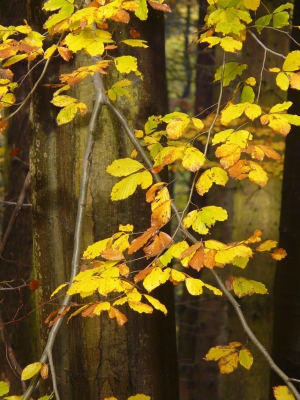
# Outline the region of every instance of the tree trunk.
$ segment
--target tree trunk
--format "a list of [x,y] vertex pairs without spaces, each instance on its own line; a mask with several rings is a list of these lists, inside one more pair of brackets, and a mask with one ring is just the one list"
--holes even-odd
[[[172,287],[166,286],[159,292],[169,311],[166,318],[155,312],[149,317],[128,311],[129,323],[121,327],[104,315],[92,319],[74,318],[67,324],[63,323],[54,347],[54,355],[60,395],[64,399],[101,399],[111,396],[124,400],[129,396],[138,393],[145,393],[155,400],[165,399],[173,400],[178,398],[175,331]],[[48,300],[51,293],[58,285],[68,280],[73,248],[73,241],[82,159],[90,113],[65,126],[57,127],[55,120],[57,110],[49,104],[51,91],[41,86],[34,95],[30,115],[34,240],[34,266],[42,287],[38,300],[42,303]],[[96,137],[86,211],[83,246],[82,251],[95,241],[111,236],[118,228],[118,224],[134,223],[136,233],[149,228],[149,208],[145,203],[145,193],[141,191],[124,202],[112,203],[109,192],[116,180],[105,172],[107,166],[116,158],[129,157],[133,148],[115,117],[105,108],[101,114]],[[131,54],[141,56],[140,69],[144,76],[143,82],[137,79],[131,89],[131,99],[117,103],[133,128],[140,129],[150,115],[166,113],[166,97],[164,67],[163,14],[150,10],[149,21],[141,23],[135,20],[131,23],[141,32],[141,37],[149,42],[150,50],[136,50]],[[92,62],[86,56],[80,55],[68,64],[53,60],[44,83],[57,82],[59,74]],[[48,331],[43,321],[53,309],[58,307],[45,305],[39,309],[38,322],[38,332],[40,352],[44,346]],[[88,105],[91,111],[94,96],[92,82],[86,79],[76,91],[77,97]],[[43,2],[39,0],[30,0],[31,15],[30,23],[40,30],[44,17],[41,8]],[[132,268],[136,270],[144,267],[145,263],[135,262]],[[36,69],[32,78],[33,83],[41,72]],[[111,85],[113,77],[105,79],[107,88]],[[118,35],[122,36],[123,27],[117,26]]]
[[[274,290],[275,301],[274,314],[275,312],[273,335],[273,356],[276,363],[289,377],[299,379],[300,370],[299,353],[300,355],[299,339],[300,320],[299,307],[299,297],[300,277],[299,270],[300,254],[299,250],[300,224],[299,199],[300,194],[299,185],[300,172],[299,167],[300,142],[299,137],[300,131],[299,127],[293,126],[287,137],[286,142],[282,195],[282,203],[280,225],[280,246],[287,250],[287,257],[278,263],[276,270]],[[288,99],[293,102],[290,113],[293,114],[299,114],[299,106],[300,96],[299,91],[291,89],[288,94]],[[300,24],[300,10],[299,3],[295,1],[293,16],[293,25]],[[300,36],[298,29],[295,27],[292,32],[293,38],[299,42]],[[277,377],[272,376],[272,386],[283,383]],[[291,51],[299,49],[291,40]],[[295,383],[299,390],[299,383]]]

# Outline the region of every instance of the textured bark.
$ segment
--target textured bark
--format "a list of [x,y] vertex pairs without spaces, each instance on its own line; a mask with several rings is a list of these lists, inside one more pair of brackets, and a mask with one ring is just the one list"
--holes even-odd
[[[299,331],[300,327],[299,298],[300,277],[299,270],[300,257],[299,244],[300,230],[299,232],[300,223],[299,200],[300,194],[299,177],[300,131],[299,127],[292,127],[291,132],[287,135],[284,169],[282,196],[282,204],[280,224],[280,246],[286,249],[287,253],[287,257],[278,263],[276,270],[274,290],[275,302],[275,312],[273,338],[273,356],[275,361],[278,365],[289,377],[299,379],[300,369],[300,362]],[[300,100],[299,91],[291,89],[288,94],[288,99],[294,103],[290,109],[292,114],[299,114],[299,104]],[[300,10],[299,3],[295,1],[295,6],[293,16],[293,25],[300,24]],[[283,383],[277,377],[273,376],[271,381],[272,386]],[[294,38],[299,42],[300,38],[299,31],[295,28],[292,32]],[[298,50],[298,48],[291,40],[291,50]],[[299,391],[300,386],[299,383],[295,383]]]
[[[94,319],[73,318],[68,325],[64,323],[54,346],[54,355],[61,398],[73,400],[103,399],[110,396],[123,400],[136,393],[145,393],[155,400],[165,399],[174,400],[178,399],[174,313],[172,287],[166,286],[159,294],[169,310],[168,317],[163,317],[156,311],[150,317],[127,311],[129,322],[121,327],[104,315]],[[34,262],[36,273],[42,284],[39,301],[45,302],[54,288],[68,279],[73,247],[74,224],[81,171],[81,163],[90,113],[63,127],[57,127],[55,121],[57,110],[48,103],[52,92],[41,87],[34,96],[30,117],[31,143],[31,166],[33,178],[34,242]],[[90,184],[86,212],[83,250],[93,242],[111,236],[118,228],[119,224],[133,223],[137,232],[145,230],[150,225],[149,208],[145,203],[145,193],[141,191],[125,201],[113,203],[110,199],[110,191],[116,180],[105,172],[106,167],[116,158],[129,157],[133,148],[118,122],[107,109],[102,109],[95,143]],[[144,76],[144,81],[136,78],[131,89],[132,98],[118,103],[133,128],[140,129],[150,114],[163,114],[166,110],[166,97],[164,67],[163,15],[150,10],[149,20],[145,23],[134,20],[131,24],[140,31],[142,38],[149,41],[150,50],[135,50],[131,54],[141,56],[140,68]],[[77,56],[71,65],[54,61],[50,66],[46,82],[56,82],[59,74],[92,62],[85,56]],[[93,87],[91,81],[86,80],[74,94],[91,109],[93,101]],[[40,309],[38,317],[38,334],[41,351],[47,336],[47,328],[42,322],[54,306],[45,306]],[[40,10],[42,4],[41,0],[30,0],[31,22],[40,27],[44,18]],[[119,39],[128,28],[117,25],[115,31]],[[108,76],[104,84],[109,88],[115,76]],[[130,266],[135,270],[142,268],[144,264],[135,262]],[[39,75],[40,71],[36,71],[32,81]],[[119,52],[126,46],[121,44]]]
[[[24,318],[31,309],[30,298],[30,291],[28,287],[19,290],[1,291],[0,306],[2,317],[5,324],[5,329],[8,339],[8,343],[3,343],[0,335],[0,380],[6,379],[10,382],[11,390],[16,394],[22,394],[20,378],[9,365],[8,361],[6,345],[10,345],[19,364],[23,368],[33,359],[35,331],[32,324],[33,320],[30,316]],[[5,250],[0,259],[0,282],[9,281],[12,286],[18,286],[29,280],[31,273],[31,251],[32,247],[31,228],[31,210],[29,206],[20,211],[12,232],[6,246]],[[15,146],[20,149],[18,155],[19,160],[6,157],[3,162],[4,186],[1,186],[1,200],[4,196],[7,201],[16,201],[20,193],[28,171],[29,153],[28,122],[28,111],[25,106],[17,116],[11,120],[8,128],[5,133],[5,147],[7,155]],[[23,0],[13,0],[7,3],[0,2],[1,25],[20,25],[27,15],[26,11],[27,1]],[[8,206],[4,209],[1,204],[1,223],[2,235],[6,231],[14,206]],[[16,81],[27,73],[27,64],[25,62],[12,67]],[[28,90],[28,85],[26,79],[16,93],[18,102],[23,100]],[[30,203],[29,193],[25,198],[25,203]],[[3,184],[1,172],[1,185]]]

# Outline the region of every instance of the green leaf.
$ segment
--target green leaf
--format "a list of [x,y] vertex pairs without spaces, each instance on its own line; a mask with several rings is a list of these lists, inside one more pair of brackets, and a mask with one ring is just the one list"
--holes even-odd
[[39,372],[42,367],[42,363],[38,362],[36,362],[26,366],[23,370],[21,376],[21,380],[27,380],[31,378]]
[[114,60],[115,65],[118,71],[122,73],[128,73],[137,71],[138,67],[137,66],[137,61],[136,57],[130,56],[122,56],[120,57],[116,57]]
[[44,28],[49,29],[57,24],[62,21],[66,19],[71,16],[74,11],[74,5],[66,1],[62,8],[61,8],[59,12],[49,17],[49,18],[44,25]]
[[249,370],[250,370],[251,367],[253,363],[253,357],[248,349],[245,348],[239,351],[239,363],[245,368]]
[[204,235],[208,233],[211,226],[215,224],[216,221],[225,221],[228,217],[227,211],[220,207],[212,206],[203,207],[200,211],[195,210],[191,212],[184,218],[183,222],[185,227],[188,228],[191,226],[197,232]]
[[7,382],[1,381],[0,382],[0,396],[2,396],[8,393],[9,391],[9,384]]
[[148,12],[147,1],[145,0],[139,0],[139,9],[138,7],[135,11],[136,18],[137,17],[141,20],[146,20],[148,16]]
[[[235,79],[237,75],[241,75],[246,68],[247,70],[247,65],[245,64],[240,64],[236,62],[231,62],[225,64],[223,80],[223,86],[228,86],[230,82],[234,80]],[[215,81],[219,81],[221,79],[223,66],[220,66],[217,70],[214,77]]]
[[242,103],[246,103],[247,102],[252,104],[254,102],[255,96],[254,90],[250,86],[246,85],[247,86],[244,86],[243,90],[242,90],[240,102]]
[[118,177],[127,176],[144,168],[143,164],[137,161],[130,158],[122,158],[124,159],[120,159],[113,161],[113,163],[107,167],[106,172],[108,172],[110,175]]
[[63,0],[50,0],[46,2],[42,8],[43,9],[47,11],[53,11],[61,8],[69,3],[74,3],[74,0],[67,0],[69,1]]
[[141,185],[142,189],[146,189],[148,187],[152,184],[152,174],[148,171],[142,171],[144,172],[139,172],[126,177],[114,185],[112,189],[111,195],[111,199],[114,201],[122,200],[127,198],[133,194],[136,190],[138,185]]
[[272,14],[271,14],[264,16],[256,20],[255,24],[258,32],[261,33],[264,27],[269,25],[272,19]]
[[286,3],[282,5],[275,9],[273,13],[277,13],[287,9],[293,9],[294,5],[293,4],[288,2],[289,3]]
[[289,25],[289,20],[290,16],[288,12],[284,11],[274,14],[273,15],[273,26],[278,29],[279,29],[285,26]]

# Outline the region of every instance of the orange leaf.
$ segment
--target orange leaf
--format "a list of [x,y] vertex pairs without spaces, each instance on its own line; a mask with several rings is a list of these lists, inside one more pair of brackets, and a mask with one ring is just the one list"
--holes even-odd
[[145,253],[147,259],[155,256],[172,243],[172,238],[164,232],[160,232],[159,235],[156,235],[153,240],[148,246],[143,249]]
[[128,319],[127,318],[125,315],[115,308],[111,306],[112,307],[108,310],[108,314],[110,318],[116,318],[118,325],[122,326],[123,325],[127,322]]
[[11,82],[13,78],[14,73],[13,75],[13,72],[9,69],[1,69],[0,67],[0,79],[9,79]]
[[165,224],[170,220],[171,214],[171,200],[167,200],[157,207],[156,207],[152,213],[151,220],[151,225],[158,226],[156,225],[161,226]]
[[41,369],[40,372],[40,374],[43,379],[47,379],[49,374],[49,366],[48,364],[44,364]]
[[106,249],[101,252],[101,256],[105,259],[110,260],[123,260],[124,258],[124,256],[119,250],[110,248],[111,249]]
[[261,241],[261,240],[260,236],[262,235],[262,231],[260,230],[255,230],[254,234],[245,241],[245,244],[252,243],[256,243]]
[[147,275],[150,274],[151,271],[155,268],[157,267],[154,265],[151,266],[146,268],[141,271],[136,275],[135,274],[134,281],[136,283],[137,283],[142,280],[144,280]]
[[230,176],[231,177],[240,180],[244,179],[247,177],[250,170],[250,168],[247,164],[247,161],[245,160],[239,160],[238,162],[231,167],[229,168],[228,172]]
[[149,190],[146,193],[146,201],[149,203],[153,202],[155,199],[156,195],[156,191],[160,189],[166,185],[166,183],[164,182],[160,182],[151,186]]
[[57,49],[60,55],[65,61],[69,61],[72,56],[73,52],[68,49],[64,47],[57,47]]
[[128,250],[128,254],[132,254],[136,251],[140,249],[144,244],[148,242],[149,239],[153,236],[154,236],[158,229],[158,228],[157,224],[156,226],[153,226],[147,229],[147,231],[145,232],[140,236],[132,241],[130,245]]
[[274,251],[274,252],[270,254],[272,258],[276,260],[280,260],[286,257],[287,253],[283,248],[279,248]]
[[149,5],[153,8],[157,10],[159,10],[165,12],[172,12],[170,8],[167,4],[163,4],[156,2],[150,1],[148,0]]
[[124,10],[120,9],[119,9],[116,14],[111,17],[112,20],[119,22],[128,23],[130,20],[130,16],[128,12]]
[[294,73],[290,78],[290,84],[291,88],[293,88],[299,90],[300,88],[300,73],[298,72],[299,73]]
[[81,314],[83,317],[93,317],[94,315],[93,313],[95,308],[97,307],[98,303],[95,303],[93,304],[84,310]]
[[119,268],[120,275],[125,276],[127,276],[128,275],[130,271],[128,266],[125,264],[121,264],[119,265],[118,266],[118,270]]
[[190,255],[201,247],[202,247],[202,243],[200,242],[197,243],[193,245],[188,248],[181,254],[180,259],[182,259],[189,256]]
[[220,163],[224,169],[227,169],[235,164],[240,158],[241,154],[241,150],[239,146],[234,144],[225,144],[218,147],[215,153],[216,157],[220,158]]
[[19,154],[20,148],[16,147],[15,147],[13,148],[12,149],[9,154],[11,156],[9,157],[13,157],[17,156],[18,152]]
[[212,269],[215,265],[215,258],[217,251],[214,249],[212,249],[205,253],[204,258],[204,265],[208,268]]
[[190,259],[189,265],[194,269],[197,271],[200,271],[204,266],[205,253],[202,252],[197,250],[195,254],[191,260]]

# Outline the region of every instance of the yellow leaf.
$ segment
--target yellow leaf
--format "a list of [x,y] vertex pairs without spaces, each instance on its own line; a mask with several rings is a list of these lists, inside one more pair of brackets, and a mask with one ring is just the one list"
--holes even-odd
[[170,267],[163,270],[161,268],[157,267],[156,267],[147,275],[143,282],[143,285],[148,292],[150,292],[157,287],[164,283],[168,280],[170,276],[171,271]]
[[143,173],[136,173],[131,175],[124,178],[113,186],[111,194],[111,199],[114,201],[122,200],[127,198],[133,194],[136,190],[137,189],[137,185],[141,182],[141,176],[139,176]]
[[216,157],[220,158],[220,163],[224,169],[227,169],[235,164],[240,158],[241,154],[241,150],[239,146],[234,144],[223,144],[216,149],[215,153]]
[[111,307],[110,303],[108,302],[100,302],[95,308],[93,311],[93,314],[97,314],[96,315],[100,316],[101,312],[104,311],[108,311]]
[[51,103],[58,107],[64,107],[66,106],[77,102],[77,99],[74,98],[69,96],[63,95],[59,96],[55,96],[52,100]]
[[84,29],[80,29],[68,34],[65,39],[65,42],[69,49],[74,53],[80,50],[85,49],[87,53],[93,56],[101,55],[104,51],[104,43],[112,43],[111,35],[109,32],[97,29],[93,30],[89,27],[85,27]]
[[44,59],[47,59],[51,58],[51,57],[57,48],[57,45],[53,45],[45,51],[44,55]]
[[255,86],[256,84],[256,79],[254,77],[250,77],[246,79],[245,83],[251,86]]
[[169,278],[172,282],[176,282],[178,283],[182,281],[185,281],[186,277],[183,273],[174,269],[171,269],[170,278]]
[[137,71],[138,67],[137,66],[137,60],[135,57],[131,56],[122,56],[120,57],[116,57],[114,60],[115,65],[118,71],[122,73],[128,73]]
[[269,68],[270,73],[271,72],[278,73],[281,71],[280,68],[275,67],[273,68]]
[[127,176],[144,168],[143,164],[135,160],[128,158],[122,158],[124,159],[119,159],[115,160],[112,164],[107,167],[106,172],[107,172],[111,175],[118,177],[125,176]]
[[235,119],[240,117],[243,113],[245,109],[247,103],[242,103],[234,105],[235,104],[229,103],[227,107],[222,111],[221,116],[221,123],[226,126],[227,125],[232,121]]
[[42,367],[42,363],[38,362],[36,362],[26,366],[23,370],[21,376],[21,380],[27,380],[31,378],[39,372]]
[[165,224],[170,220],[171,216],[171,200],[167,200],[154,209],[151,216],[151,225],[154,226],[158,225],[161,226]]
[[29,56],[26,54],[18,54],[20,55],[16,55],[11,57],[1,65],[4,67],[7,67],[16,63],[22,60],[27,58]]
[[7,382],[1,381],[0,382],[0,396],[2,396],[8,393],[9,391],[9,384]]
[[119,231],[128,232],[132,233],[134,229],[134,226],[130,224],[124,225],[120,224],[119,227]]
[[146,44],[148,42],[144,40],[134,39],[125,39],[127,40],[122,40],[121,43],[124,43],[130,46],[135,47],[141,47],[146,48],[150,47]]
[[150,306],[146,304],[139,302],[132,301],[128,301],[129,307],[133,309],[135,311],[141,313],[146,313],[150,314],[153,312],[153,308]]
[[220,45],[225,51],[229,52],[236,53],[237,50],[241,50],[242,48],[242,42],[234,39],[231,37],[227,37],[220,39]]
[[288,54],[283,64],[283,68],[282,66],[283,71],[295,71],[300,69],[300,51],[298,50],[294,51],[293,51]]
[[200,295],[204,292],[203,291],[204,282],[199,279],[190,278],[186,278],[185,282],[188,292],[193,295]]
[[78,110],[78,107],[76,103],[71,103],[62,109],[58,114],[56,119],[58,124],[58,125],[62,125],[68,123],[73,120]]
[[158,300],[149,295],[144,295],[153,307],[158,310],[162,311],[165,315],[167,314],[167,310],[165,306]]
[[243,0],[244,2],[244,6],[249,9],[255,11],[257,10],[260,4],[260,0]]
[[62,21],[71,16],[74,11],[74,5],[69,2],[66,1],[62,8],[61,7],[59,12],[49,17],[45,24],[44,23],[44,28],[49,29],[57,24]]
[[146,0],[139,0],[139,6],[135,11],[135,15],[141,20],[146,20],[148,15],[148,9]]
[[101,252],[109,246],[110,243],[111,245],[112,240],[111,238],[107,238],[97,242],[89,246],[88,247],[85,251],[83,255],[83,258],[86,259],[93,259],[99,256],[100,256]]
[[52,292],[51,296],[50,296],[51,298],[63,288],[67,286],[68,284],[69,283],[66,283],[62,284]]
[[178,258],[180,258],[182,253],[188,248],[189,248],[188,244],[186,241],[182,241],[171,245],[167,251],[161,256],[159,257],[159,261],[165,266],[167,266],[171,261],[173,257]]
[[250,119],[253,121],[256,118],[262,114],[262,111],[260,106],[256,104],[245,103],[243,104],[246,104],[245,111],[245,115]]
[[186,169],[192,172],[195,172],[200,169],[203,165],[205,161],[205,157],[203,153],[194,147],[189,147],[184,151],[182,159],[182,166]]
[[225,186],[228,180],[228,176],[226,172],[221,168],[217,167],[213,167],[213,168],[206,170],[200,177],[196,184],[196,189],[197,191],[201,196],[209,190],[213,183],[215,183],[222,186]]
[[173,119],[173,120],[169,122],[166,128],[167,135],[169,140],[176,140],[182,136],[186,128],[190,122],[190,120],[189,118],[185,118],[181,119],[182,118],[176,118],[178,119]]
[[200,119],[196,118],[191,118],[191,120],[195,127],[201,130],[202,128],[203,130],[204,125],[203,123]]
[[154,167],[162,165],[164,166],[172,163],[179,158],[181,158],[185,149],[185,146],[177,146],[179,147],[173,146],[167,146],[162,149],[156,156],[154,160]]
[[247,295],[251,295],[255,293],[262,294],[267,294],[268,292],[265,286],[260,282],[255,281],[251,280],[247,280],[246,278],[240,277],[234,277],[233,280],[233,289],[236,295],[240,298]]
[[148,171],[142,171],[144,172],[140,172],[138,176],[138,180],[137,181],[138,185],[141,185],[141,188],[144,189],[145,189],[152,185],[153,181],[152,174]]
[[222,291],[216,288],[215,287],[208,284],[205,284],[204,282],[204,286],[208,289],[212,291],[215,295],[219,295],[219,296],[223,295]]
[[211,348],[207,354],[206,355],[204,359],[208,361],[216,361],[223,357],[228,355],[228,354],[232,353],[233,350],[232,347],[228,346],[216,346],[212,348]]
[[248,349],[245,348],[239,351],[239,363],[245,368],[249,370],[250,370],[251,367],[253,363],[253,357]]
[[244,245],[238,245],[230,247],[224,249],[218,250],[216,255],[215,257],[215,261],[223,265],[229,263],[231,263],[234,258],[237,257],[241,257],[248,258],[252,257],[253,252],[251,248]]
[[277,246],[277,241],[273,240],[266,240],[266,241],[260,244],[256,249],[256,251],[260,251],[261,252],[265,251],[269,251],[273,248]]
[[287,386],[276,386],[278,387],[273,387],[273,392],[276,400],[295,400],[295,398]]
[[268,177],[266,173],[260,165],[251,161],[249,161],[249,165],[251,169],[251,170],[248,175],[250,181],[260,186],[260,187],[264,187],[267,183],[268,179]]
[[151,400],[150,396],[147,396],[143,394],[138,394],[134,396],[131,396],[127,399],[130,400]]
[[220,373],[223,374],[228,374],[232,372],[238,367],[238,363],[239,359],[238,352],[233,352],[223,357],[219,360],[218,365],[220,369]]
[[290,82],[289,79],[285,73],[281,72],[277,75],[276,79],[276,83],[282,90],[287,91],[289,87]]
[[195,210],[191,212],[184,218],[183,222],[185,227],[188,228],[191,226],[197,232],[201,234],[208,234],[208,228],[215,224],[216,221],[225,221],[228,217],[227,211],[220,207],[212,206],[203,207],[200,211]]

